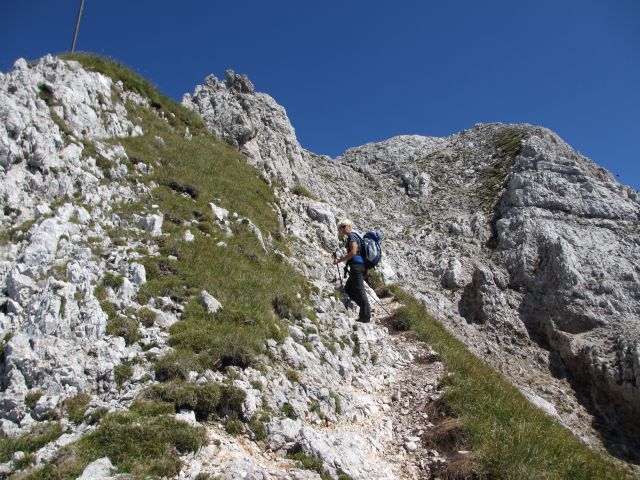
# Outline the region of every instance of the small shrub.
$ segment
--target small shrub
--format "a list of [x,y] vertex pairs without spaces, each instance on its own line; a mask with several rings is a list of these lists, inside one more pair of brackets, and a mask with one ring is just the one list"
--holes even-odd
[[25,403],[28,408],[31,409],[35,408],[36,405],[39,399],[44,395],[42,391],[38,390],[27,394],[25,398]]
[[253,434],[255,440],[260,441],[266,439],[267,435],[266,430],[264,423],[266,423],[258,416],[253,416],[249,422],[248,426],[250,430]]
[[103,301],[107,299],[107,294],[105,286],[101,283],[94,288],[94,295],[99,301]]
[[124,383],[131,379],[133,372],[132,366],[126,363],[122,363],[114,367],[114,378],[118,388],[121,388]]
[[35,455],[30,453],[24,455],[24,457],[16,461],[14,461],[13,466],[14,470],[18,470],[16,471],[22,470],[26,468],[33,463],[35,459]]
[[307,189],[301,185],[295,185],[291,190],[292,193],[296,195],[306,197],[315,200],[315,196]]
[[310,403],[309,408],[310,411],[317,414],[321,419],[324,419],[325,417],[324,413],[322,412],[320,403],[318,401],[314,401]]
[[154,370],[156,375],[156,379],[160,381],[165,381],[173,379],[187,379],[189,372],[194,371],[199,373],[203,371],[202,364],[202,357],[197,355],[191,351],[187,350],[173,350],[162,357],[154,366]]
[[142,307],[142,308],[138,310],[137,315],[139,321],[143,326],[148,328],[153,326],[156,320],[156,313],[146,307]]
[[140,334],[137,322],[132,319],[120,316],[116,316],[108,321],[106,329],[106,334],[114,336],[120,336],[124,338],[127,345],[132,345],[140,339]]
[[69,398],[68,398],[63,402],[63,406],[67,412],[69,418],[73,423],[78,424],[83,422],[85,413],[89,405],[91,398],[90,396],[86,394],[81,393]]
[[175,408],[173,404],[167,402],[141,399],[137,399],[130,407],[130,411],[139,415],[146,417],[152,417],[167,414],[171,414],[175,413]]
[[[195,384],[177,380],[173,380],[159,385],[155,385],[145,392],[145,397],[149,399],[162,401],[172,404],[175,410],[186,409],[193,410],[199,420],[205,420],[214,414],[221,414],[230,413],[227,404],[223,405],[223,388],[219,385],[211,383],[201,384]],[[235,406],[237,413],[241,413],[241,406]]]
[[251,380],[250,383],[252,387],[253,388],[257,390],[262,391],[264,387],[262,383],[259,381],[255,380]]
[[351,336],[351,339],[353,343],[352,355],[355,356],[359,356],[361,352],[361,346],[360,348],[359,337],[354,332]]
[[95,409],[89,414],[88,421],[88,425],[93,425],[99,423],[103,417],[104,418],[107,415],[109,411],[106,407],[99,407]]
[[382,278],[382,276],[376,269],[371,269],[367,271],[367,275],[365,279],[367,283],[373,290],[377,292],[381,289],[385,287],[385,284]]
[[243,433],[244,427],[242,422],[238,418],[237,413],[226,416],[223,423],[226,432],[232,435],[237,435]]
[[[100,302],[100,304],[101,308],[106,315],[107,313],[107,315],[110,320],[113,319],[117,318],[117,306],[112,302],[105,300],[104,300]],[[105,292],[105,296],[106,298],[106,294]]]
[[300,380],[298,372],[292,369],[288,369],[285,374],[287,379],[291,382],[294,383],[300,383]]
[[288,403],[284,403],[281,408],[281,410],[282,414],[286,417],[294,420],[298,418],[298,417],[292,405]]
[[287,458],[297,461],[299,464],[300,468],[317,472],[319,474],[323,477],[325,476],[323,465],[323,460],[320,458],[307,455],[300,451],[296,452],[287,454]]
[[342,409],[341,400],[339,396],[334,392],[330,392],[330,397],[334,400],[335,406],[335,412],[338,416],[342,414]]
[[116,291],[120,289],[123,285],[124,279],[121,275],[110,273],[112,272],[107,272],[103,279],[103,284],[107,287],[109,287]]
[[242,406],[246,398],[246,394],[243,390],[231,385],[226,385],[221,387],[221,395],[219,405],[219,412],[223,415],[227,415],[232,413],[241,414],[242,412]]
[[272,304],[275,312],[280,318],[294,320],[301,320],[303,317],[303,311],[295,297],[288,295],[278,295],[274,297]]

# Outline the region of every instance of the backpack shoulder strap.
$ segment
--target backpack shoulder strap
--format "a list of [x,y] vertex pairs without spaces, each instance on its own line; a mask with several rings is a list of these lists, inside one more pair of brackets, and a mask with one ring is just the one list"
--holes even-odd
[[360,233],[356,231],[352,231],[351,233],[355,235],[358,239],[358,250],[357,255],[362,256],[364,247],[364,241],[362,235],[360,235]]

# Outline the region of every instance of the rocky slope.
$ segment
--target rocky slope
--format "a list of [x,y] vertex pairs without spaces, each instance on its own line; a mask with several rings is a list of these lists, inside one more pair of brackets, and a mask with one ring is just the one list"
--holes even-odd
[[[336,277],[329,255],[337,247],[336,218],[348,214],[363,228],[383,231],[385,252],[380,274],[413,290],[427,308],[471,348],[509,378],[531,400],[594,446],[600,441],[590,424],[596,418],[603,422],[601,430],[635,422],[639,403],[640,358],[638,324],[639,274],[638,196],[547,130],[530,126],[481,125],[447,138],[404,136],[351,149],[335,160],[302,149],[283,108],[266,94],[256,93],[248,78],[228,72],[223,82],[211,76],[182,102],[200,114],[211,131],[244,153],[277,192],[270,198],[256,170],[237,172],[238,158],[200,132],[189,117],[130,83],[91,71],[78,62],[46,57],[30,65],[19,59],[11,72],[0,76],[0,222],[0,334],[2,338],[0,475],[19,474],[30,465],[69,469],[68,478],[113,478],[119,454],[85,455],[83,439],[106,435],[105,421],[112,425],[155,395],[176,406],[172,417],[205,437],[199,448],[177,445],[164,453],[175,460],[162,473],[177,478],[335,478],[428,478],[448,461],[419,441],[432,420],[424,406],[439,399],[446,368],[430,348],[410,337],[391,336],[383,324],[354,325],[353,316],[335,297]],[[272,300],[281,319],[268,318],[265,351],[247,361],[243,334],[260,322],[234,307],[238,287],[222,285],[234,272],[217,272],[209,292],[193,281],[199,273],[197,258],[188,273],[178,270],[191,250],[206,249],[222,271],[230,258],[250,284],[258,271],[303,275],[307,286]],[[201,145],[217,148],[203,154],[215,167],[201,166],[215,188],[209,191],[180,171],[179,158],[199,154]],[[206,358],[207,351],[185,352],[184,342],[197,340],[217,328],[224,334],[225,354]],[[6,455],[7,439],[23,439],[45,426],[57,434]],[[200,390],[228,393],[211,417],[194,398]],[[626,438],[604,437],[616,455],[634,459]],[[297,311],[286,301],[290,293],[314,311]],[[177,401],[168,389],[176,385],[193,394]],[[82,462],[68,466],[68,446]],[[84,406],[78,418],[69,406],[82,400]],[[254,190],[262,209],[246,203]],[[376,320],[385,312],[377,305]],[[305,197],[303,186],[316,198]]]
[[[397,279],[415,289],[431,311],[447,321],[447,325],[478,353],[511,378],[526,395],[564,419],[565,424],[587,436],[593,414],[602,432],[625,431],[631,439],[636,433],[633,426],[640,424],[640,326],[637,319],[640,306],[640,230],[640,204],[637,191],[617,183],[611,174],[571,148],[554,133],[538,126],[480,125],[447,138],[404,136],[351,149],[334,160],[302,150],[303,159],[313,169],[290,162],[274,162],[264,170],[278,178],[296,179],[324,202],[328,227],[336,216],[348,214],[362,230],[376,228],[385,235],[386,262],[381,271],[388,280]],[[223,83],[210,76],[205,86],[196,88],[197,104],[187,95],[184,103],[200,112],[214,131],[236,132],[240,125],[261,125],[275,136],[287,133],[274,143],[292,145],[291,127],[273,129],[262,119],[276,117],[282,111],[247,89],[237,88],[238,76],[229,71]],[[263,108],[245,109],[243,115],[219,114],[213,122],[207,115],[213,105],[217,112],[239,112],[240,106],[262,102]],[[612,437],[610,447],[622,455],[631,454],[625,440]],[[234,140],[242,150],[245,140],[235,135]],[[584,408],[576,406],[575,395]]]
[[[174,272],[180,245],[209,241],[233,255],[233,243],[247,225],[247,244],[240,244],[241,250],[261,249],[272,258],[281,258],[270,232],[259,229],[263,219],[243,217],[218,205],[227,199],[207,198],[210,212],[183,221],[164,208],[151,175],[163,169],[165,138],[150,133],[158,122],[167,133],[175,114],[107,76],[86,70],[79,62],[47,57],[30,65],[20,59],[10,73],[0,76],[0,117],[7,128],[0,130],[3,240],[0,248],[1,262],[2,410],[0,444],[0,475],[20,476],[27,467],[46,468],[35,475],[110,479],[123,459],[114,451],[97,460],[90,441],[115,433],[114,446],[128,441],[120,429],[133,415],[139,428],[147,428],[146,417],[116,412],[139,411],[155,386],[222,389],[242,399],[235,412],[212,422],[187,395],[174,419],[195,428],[206,425],[206,446],[191,453],[179,446],[165,452],[168,460],[181,453],[176,462],[153,467],[160,459],[150,458],[151,467],[180,478],[319,478],[319,474],[302,468],[292,451],[320,463],[319,472],[345,478],[391,478],[416,476],[443,462],[434,449],[428,460],[415,458],[423,449],[415,443],[405,447],[418,432],[391,424],[390,405],[409,364],[433,354],[427,346],[398,343],[379,325],[354,326],[350,314],[334,296],[335,278],[325,248],[336,246],[335,220],[329,206],[287,193],[273,207],[294,237],[293,255],[287,260],[309,274],[314,286],[309,300],[315,311],[312,319],[297,315],[287,320],[287,331],[267,341],[267,350],[254,362],[257,367],[201,368],[185,357],[172,365],[171,326],[181,323],[192,307],[185,305],[184,295],[171,288],[165,296],[149,294],[149,284]],[[428,398],[438,399],[443,365],[433,361],[432,373],[418,382]],[[169,195],[188,203],[200,194],[195,187],[169,183]],[[195,300],[210,312],[230,309],[204,290]],[[142,145],[156,153],[155,161],[147,162],[133,147]],[[185,142],[192,142],[188,127],[178,132]],[[271,100],[268,104],[285,120],[284,111]],[[289,167],[304,157],[301,149],[297,157],[282,164]],[[286,172],[279,179],[286,183],[299,178]],[[177,242],[168,257],[163,256],[168,242]],[[192,387],[181,387],[172,368]],[[155,362],[165,359],[169,367],[161,371]],[[237,425],[237,414],[254,429]],[[251,159],[277,173],[266,160]],[[239,427],[246,436],[228,434]],[[253,252],[250,261],[266,262]],[[277,144],[269,130],[264,137]],[[149,475],[143,464],[137,474]],[[127,141],[139,136],[141,144]]]

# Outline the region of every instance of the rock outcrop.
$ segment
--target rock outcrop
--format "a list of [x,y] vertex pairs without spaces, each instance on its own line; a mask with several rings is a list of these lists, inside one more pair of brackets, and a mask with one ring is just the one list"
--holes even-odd
[[640,270],[640,206],[636,192],[617,183],[612,175],[580,155],[549,131],[536,130],[524,141],[520,154],[516,156],[505,191],[497,210],[497,249],[510,276],[510,287],[525,294],[519,309],[521,321],[552,350],[558,352],[568,373],[584,392],[592,396],[598,408],[609,418],[623,412],[639,426],[638,406],[640,402],[640,284],[638,277]]
[[[404,136],[351,149],[337,159],[304,155],[313,166],[300,169],[309,173],[305,184],[326,204],[332,205],[336,214],[348,214],[364,229],[375,228],[384,232],[385,262],[402,282],[419,290],[426,305],[436,314],[449,320],[449,326],[483,357],[489,351],[502,353],[491,363],[504,371],[515,351],[521,365],[527,365],[529,339],[550,353],[545,365],[561,377],[566,376],[587,406],[611,424],[626,426],[640,424],[640,372],[639,279],[640,266],[639,193],[616,182],[612,175],[572,149],[551,131],[531,125],[480,125],[447,138]],[[215,103],[222,111],[215,118],[204,117],[211,129],[228,139],[234,130],[220,124],[233,110],[247,95],[213,83],[238,99]],[[270,174],[289,175],[289,165],[276,160],[261,167]],[[255,98],[271,106],[272,99],[263,95]],[[261,138],[274,138],[281,126]],[[511,380],[527,389],[517,374]],[[211,78],[195,92],[211,87]],[[298,145],[294,137],[287,137],[290,144]],[[269,122],[262,122],[264,130],[271,129]]]
[[[225,478],[320,478],[316,473],[296,468],[286,456],[297,453],[317,459],[326,473],[361,478],[418,478],[441,460],[436,450],[424,451],[415,423],[427,413],[409,410],[410,376],[423,372],[415,398],[438,400],[445,368],[427,345],[401,342],[378,324],[354,326],[353,315],[333,295],[338,280],[329,256],[340,245],[335,233],[335,219],[348,215],[360,230],[377,229],[383,233],[384,258],[379,269],[384,279],[401,283],[476,353],[509,378],[532,401],[590,443],[598,443],[589,423],[595,413],[611,427],[633,434],[640,405],[640,230],[639,194],[618,184],[610,174],[570,148],[552,131],[528,125],[480,125],[446,138],[403,136],[350,149],[335,160],[302,149],[283,108],[266,94],[256,92],[249,79],[229,71],[222,82],[212,75],[182,102],[201,115],[211,131],[244,153],[276,189],[279,200],[271,205],[283,238],[259,228],[259,219],[241,216],[219,198],[206,199],[205,211],[186,221],[167,214],[153,200],[151,175],[164,159],[146,164],[126,153],[124,139],[144,134],[140,118],[129,109],[150,106],[149,100],[102,74],[87,71],[77,62],[47,57],[31,65],[20,59],[11,72],[0,76],[0,185],[0,337],[2,341],[0,424],[3,434],[15,436],[64,412],[65,401],[81,393],[89,395],[88,413],[126,409],[142,391],[161,380],[150,362],[171,351],[168,332],[182,317],[188,301],[179,296],[140,295],[148,281],[143,258],[154,258],[173,236],[166,231],[182,226],[178,239],[197,248],[202,235],[216,235],[214,246],[223,250],[241,228],[257,243],[244,253],[255,262],[257,250],[295,267],[309,279],[314,320],[298,315],[286,322],[280,341],[269,339],[264,347],[271,366],[183,371],[186,383],[232,385],[244,394],[241,414],[246,421],[270,410],[260,444],[227,434],[219,422],[206,423],[209,446],[183,456],[182,478],[210,475]],[[191,290],[193,305],[210,322],[234,309],[215,288]],[[64,418],[66,434],[33,453],[36,466],[50,461],[60,448],[96,428],[86,422],[74,426]],[[114,458],[101,458],[86,466],[81,478],[117,476]],[[144,209],[124,219],[114,206],[143,203]],[[174,418],[191,425],[202,424],[193,410],[183,409]],[[197,192],[176,184],[174,194],[189,203]],[[179,259],[172,252],[154,275],[165,275]],[[19,465],[24,453],[0,466],[3,476]],[[165,113],[148,109],[155,121],[170,123]],[[127,317],[141,324],[133,337],[127,329]],[[123,322],[120,331],[107,330],[112,320]],[[286,255],[278,242],[289,238]],[[197,220],[211,217],[207,229]]]
[[253,85],[246,76],[238,75],[228,69],[222,82],[213,75],[209,76],[203,85],[199,85],[192,94],[186,94],[183,99],[184,104],[200,114],[214,134],[240,149],[254,165],[265,171],[268,177],[272,177],[289,187],[304,183],[311,166],[303,161],[303,151],[296,138],[294,129],[289,121],[284,108],[271,97],[263,93],[255,93]]
[[[0,117],[5,128],[0,131],[0,222],[10,241],[0,247],[0,283],[2,287],[0,325],[5,344],[1,371],[3,418],[25,427],[35,420],[43,419],[66,398],[81,392],[102,392],[104,400],[118,398],[112,369],[132,354],[122,338],[105,335],[107,318],[93,289],[107,273],[122,276],[123,282],[121,289],[109,289],[112,300],[123,306],[130,303],[133,286],[144,284],[144,267],[115,249],[106,259],[95,257],[92,242],[108,245],[104,230],[118,226],[120,220],[110,214],[114,201],[132,201],[149,190],[141,183],[136,190],[119,182],[104,182],[107,176],[114,180],[126,173],[124,148],[101,143],[101,139],[117,136],[136,136],[143,132],[126,117],[125,101],[146,103],[140,96],[123,90],[123,86],[100,74],[86,71],[76,62],[67,62],[48,56],[30,66],[22,59],[17,61],[12,72],[0,76]],[[25,400],[29,393],[40,397],[35,406],[28,406]],[[108,170],[98,165],[104,158],[110,159]]]

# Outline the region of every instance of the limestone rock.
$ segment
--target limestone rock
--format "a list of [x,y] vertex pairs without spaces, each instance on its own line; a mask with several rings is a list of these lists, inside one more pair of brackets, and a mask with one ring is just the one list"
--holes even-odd
[[442,283],[445,288],[452,289],[460,288],[467,284],[469,280],[468,274],[467,276],[464,271],[461,263],[458,259],[454,257],[449,260],[448,267],[442,278]]
[[148,232],[155,237],[162,235],[163,216],[156,214],[153,214],[142,217],[138,215],[134,215],[134,219],[138,222],[141,228]]
[[206,309],[210,313],[215,313],[219,310],[223,308],[221,303],[205,290],[201,291],[201,302]]
[[109,480],[113,478],[111,475],[116,469],[108,457],[104,457],[94,461],[85,467],[84,471],[78,480]]
[[272,97],[263,93],[255,93],[253,85],[245,76],[236,75],[233,71],[227,71],[224,82],[212,75],[206,78],[204,85],[199,85],[192,94],[186,94],[183,99],[183,104],[199,113],[213,132],[221,138],[240,149],[249,159],[254,164],[268,175],[276,178],[286,185],[292,187],[300,183],[300,179],[304,178],[310,167],[303,160],[303,154],[284,108],[276,103]]

